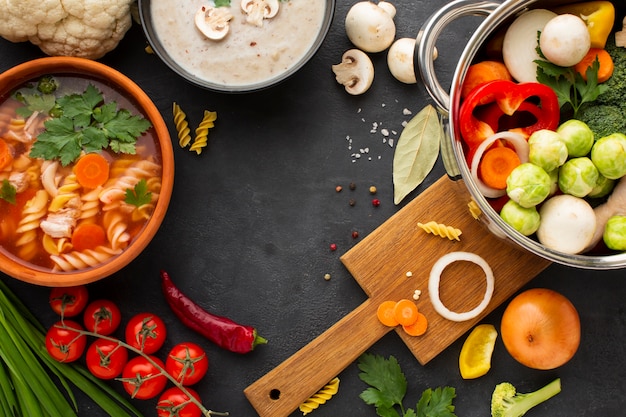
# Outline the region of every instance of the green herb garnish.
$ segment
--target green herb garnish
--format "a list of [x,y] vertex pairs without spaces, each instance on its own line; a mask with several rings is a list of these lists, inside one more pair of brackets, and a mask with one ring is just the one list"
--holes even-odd
[[16,188],[6,179],[4,179],[0,188],[0,199],[2,199],[12,204],[16,204]]
[[136,139],[151,126],[150,122],[141,116],[135,116],[125,109],[118,109],[116,101],[104,103],[102,93],[94,86],[90,84],[82,94],[72,94],[60,97],[56,102],[60,115],[49,120],[44,123],[45,130],[39,135],[32,148],[30,156],[34,158],[42,158],[50,160],[59,159],[64,166],[73,162],[80,156],[81,152],[97,152],[107,148],[117,153],[135,154]]
[[42,94],[37,92],[26,90],[19,90],[14,96],[15,99],[23,103],[25,105],[16,109],[16,114],[24,118],[28,118],[35,112],[47,114],[54,108],[56,101],[54,94]]
[[229,7],[231,2],[229,1],[231,0],[216,0],[214,1],[215,7]]
[[152,194],[149,190],[148,192],[147,182],[145,179],[141,179],[138,183],[136,183],[133,189],[126,189],[126,193],[125,202],[134,206],[139,207],[145,204],[150,203]]
[[586,80],[572,67],[562,67],[547,61],[538,45],[536,51],[542,59],[533,61],[537,64],[537,81],[552,88],[557,96],[561,107],[569,104],[573,111],[574,118],[583,104],[595,101],[599,95],[605,92],[608,88],[606,85],[598,83],[598,72],[600,64],[597,58],[590,67],[586,70]]
[[365,403],[376,406],[376,414],[383,417],[457,417],[454,413],[455,406],[451,403],[456,396],[455,389],[450,387],[427,389],[423,392],[415,410],[410,408],[405,409],[402,404],[407,388],[407,381],[395,357],[391,356],[387,359],[381,356],[364,353],[359,359],[358,366],[361,371],[359,378],[366,383],[371,386],[361,393],[360,397]]

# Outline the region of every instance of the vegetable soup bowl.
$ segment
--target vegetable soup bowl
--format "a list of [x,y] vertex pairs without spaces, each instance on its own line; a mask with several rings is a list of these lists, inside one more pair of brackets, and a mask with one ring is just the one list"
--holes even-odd
[[[160,113],[149,97],[131,80],[116,70],[93,60],[74,57],[47,57],[25,62],[0,74],[0,146],[5,152],[0,160],[0,271],[16,279],[42,286],[71,286],[89,283],[107,277],[125,267],[143,251],[158,231],[167,211],[173,187],[174,163],[172,144],[168,129]],[[86,162],[105,161],[99,168]],[[88,111],[79,110],[87,105]]]
[[195,1],[181,3],[174,0],[139,0],[139,11],[142,27],[152,49],[171,70],[193,84],[213,91],[229,93],[247,93],[269,88],[291,77],[315,55],[326,37],[333,19],[336,0],[285,1],[277,0],[228,0],[219,2],[220,6],[209,6],[207,2]]
[[[501,239],[550,261],[576,268],[602,270],[626,268],[626,252],[603,250],[583,250],[572,253],[566,250],[556,250],[539,242],[535,234],[523,234],[506,222],[494,208],[494,198],[489,198],[484,195],[484,189],[473,174],[467,159],[467,148],[462,137],[463,128],[461,120],[462,87],[470,65],[484,59],[488,52],[493,51],[490,47],[499,43],[493,39],[501,39],[504,32],[518,16],[532,9],[549,9],[581,2],[576,0],[506,0],[502,2],[466,0],[456,0],[444,6],[427,19],[422,27],[423,33],[422,41],[415,48],[415,67],[428,92],[443,115],[446,137],[442,144],[442,156],[448,176],[459,185],[460,192],[467,198],[467,193],[477,208],[476,216],[486,227],[488,231]],[[449,90],[444,89],[436,76],[434,63],[429,58],[433,53],[437,39],[443,30],[460,17],[475,15],[485,17],[468,41],[461,54],[451,82]],[[621,1],[614,0],[617,25],[621,24],[624,8]]]

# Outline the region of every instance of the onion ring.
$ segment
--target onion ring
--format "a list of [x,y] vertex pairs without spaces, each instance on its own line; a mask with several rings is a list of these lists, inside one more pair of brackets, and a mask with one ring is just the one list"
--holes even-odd
[[[460,251],[448,253],[437,260],[431,269],[428,286],[430,299],[434,308],[440,315],[449,320],[457,322],[467,321],[474,318],[484,311],[489,303],[493,294],[495,284],[492,270],[486,261],[478,255],[473,253]],[[487,285],[484,297],[480,304],[473,309],[463,313],[459,313],[451,311],[444,305],[440,299],[439,294],[440,279],[444,269],[449,265],[457,261],[469,261],[481,267],[485,273]]]
[[529,146],[525,137],[519,133],[508,131],[502,131],[490,136],[480,143],[475,152],[472,159],[470,169],[471,175],[479,190],[486,198],[497,198],[506,194],[506,190],[493,188],[485,184],[478,176],[478,166],[481,159],[486,150],[496,141],[502,139],[512,144],[517,154],[520,159],[521,163],[528,162],[529,154]]

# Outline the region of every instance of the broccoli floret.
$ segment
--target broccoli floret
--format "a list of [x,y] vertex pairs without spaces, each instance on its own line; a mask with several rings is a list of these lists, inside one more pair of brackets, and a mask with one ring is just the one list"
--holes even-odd
[[626,95],[626,48],[619,47],[615,45],[615,38],[613,33],[608,39],[605,48],[613,60],[614,68],[612,75],[604,84],[608,87],[606,91],[599,95],[596,102],[598,104],[616,106],[623,111],[626,110],[624,103],[624,98]]
[[561,387],[560,378],[557,378],[546,386],[532,393],[517,393],[516,389],[510,382],[505,382],[497,384],[492,395],[491,406],[491,413],[492,417],[522,417],[527,411],[557,394],[561,391]]
[[53,76],[49,75],[45,75],[40,78],[38,82],[37,89],[40,92],[44,94],[51,94],[55,92],[59,86],[58,82]]
[[593,103],[582,108],[579,112],[576,118],[586,123],[592,131],[596,139],[615,133],[621,133],[626,134],[626,116],[622,110],[618,107],[613,105],[599,104]]

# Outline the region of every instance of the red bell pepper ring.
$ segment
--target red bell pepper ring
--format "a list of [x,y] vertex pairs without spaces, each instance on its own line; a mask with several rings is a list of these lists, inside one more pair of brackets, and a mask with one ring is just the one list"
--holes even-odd
[[474,88],[462,103],[459,114],[460,131],[463,139],[471,150],[480,144],[483,140],[499,131],[499,121],[503,115],[512,116],[523,113],[532,115],[534,123],[517,126],[511,128],[527,137],[537,130],[545,129],[556,130],[560,119],[560,108],[556,94],[550,87],[540,83],[531,82],[519,84],[508,80],[497,80],[484,83]]

